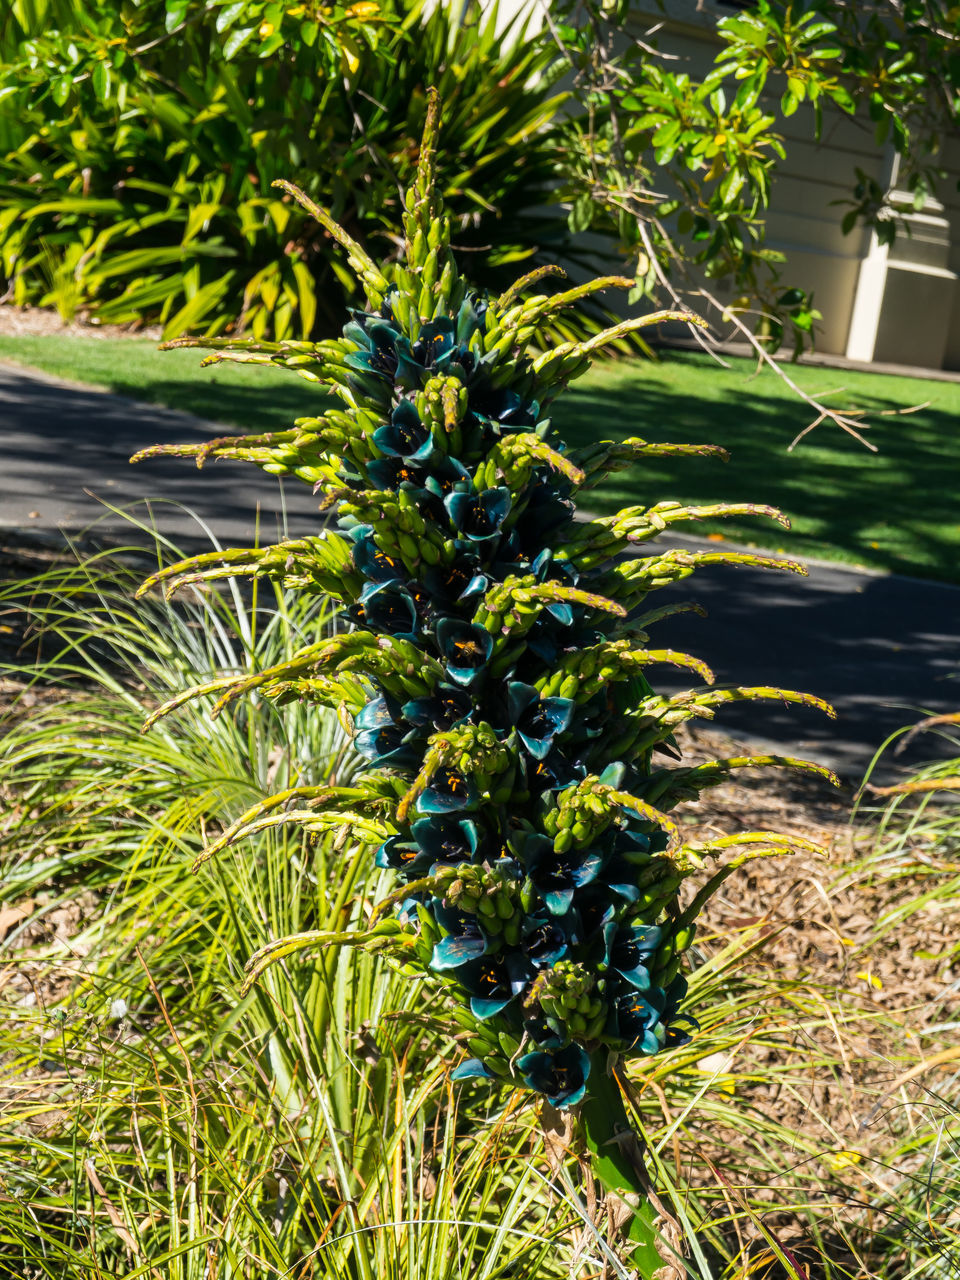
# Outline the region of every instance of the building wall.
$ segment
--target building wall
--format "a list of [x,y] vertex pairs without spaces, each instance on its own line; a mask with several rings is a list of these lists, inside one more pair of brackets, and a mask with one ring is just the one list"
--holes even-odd
[[[824,314],[815,331],[816,348],[825,353],[931,367],[960,368],[960,191],[960,137],[949,140],[941,157],[948,172],[938,193],[944,204],[930,203],[919,216],[906,212],[894,247],[889,252],[861,227],[844,236],[840,225],[854,184],[857,167],[888,188],[895,183],[896,167],[893,150],[878,145],[868,124],[855,121],[838,111],[825,107],[822,139],[813,141],[811,113],[803,108],[777,126],[785,139],[786,156],[773,183],[767,221],[767,245],[784,253],[783,286],[797,285],[813,293],[815,306]],[[657,48],[678,58],[674,65],[699,79],[711,65],[718,47],[714,29],[717,18],[733,11],[713,0],[670,0],[665,13],[650,0],[637,0],[635,30],[639,38],[655,26]]]
[[[944,216],[949,226],[947,267],[960,278],[960,138],[950,138],[944,145],[942,158],[947,174],[946,179],[939,184],[938,197],[942,200]],[[943,367],[950,369],[960,369],[960,284],[954,290],[948,322]]]

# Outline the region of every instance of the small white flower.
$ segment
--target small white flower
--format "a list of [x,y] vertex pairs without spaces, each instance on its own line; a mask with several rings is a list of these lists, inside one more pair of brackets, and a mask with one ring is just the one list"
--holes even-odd
[[128,1009],[126,1001],[122,997],[112,1000],[110,1007],[110,1018],[116,1020],[122,1019],[127,1015]]

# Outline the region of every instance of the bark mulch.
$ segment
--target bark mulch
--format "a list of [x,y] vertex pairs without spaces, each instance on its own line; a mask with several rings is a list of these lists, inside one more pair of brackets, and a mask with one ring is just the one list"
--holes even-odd
[[[960,965],[950,954],[960,933],[960,899],[929,904],[902,929],[877,929],[884,917],[930,888],[932,850],[921,850],[913,870],[897,878],[879,877],[863,866],[873,839],[869,816],[856,813],[853,790],[835,788],[820,778],[781,769],[746,769],[681,809],[687,837],[695,829],[703,839],[745,830],[779,831],[802,836],[824,848],[822,858],[808,853],[752,861],[726,881],[709,908],[697,942],[704,956],[723,943],[760,935],[760,944],[744,961],[750,972],[769,982],[775,1004],[777,984],[798,984],[823,1014],[791,1034],[787,1005],[782,1007],[782,1044],[758,1049],[747,1041],[728,1068],[737,1102],[776,1122],[791,1137],[784,1150],[770,1155],[786,1176],[767,1192],[771,1211],[763,1219],[817,1277],[816,1250],[805,1235],[802,1217],[789,1210],[791,1169],[819,1158],[825,1193],[836,1192],[830,1208],[842,1220],[856,1199],[866,1200],[896,1184],[899,1173],[881,1163],[894,1137],[929,1122],[927,1098],[939,1079],[937,1064],[915,1070],[944,1046],[939,1029],[960,1019]],[[0,1001],[45,1005],[61,996],[71,939],[97,909],[89,894],[80,896],[19,937],[23,947],[60,950],[61,974],[45,978],[40,967],[0,964]],[[749,745],[700,722],[676,735],[686,763],[751,754]],[[64,558],[53,547],[0,542],[0,582],[23,581]],[[0,716],[16,702],[17,714],[27,715],[39,699],[58,696],[56,690],[25,686],[10,668],[0,671]],[[699,1135],[690,1156],[705,1155],[722,1170],[736,1138],[720,1129]],[[14,662],[24,640],[0,605],[0,667]],[[807,1053],[812,1066],[787,1088],[767,1069]],[[0,943],[21,924],[26,903],[0,908]],[[757,1168],[757,1186],[769,1186],[769,1173]],[[869,1280],[870,1272],[851,1263],[851,1273]],[[762,1254],[762,1234],[746,1231]],[[943,874],[956,873],[944,855]],[[760,1266],[755,1275],[778,1275]],[[909,1083],[900,1079],[913,1068]],[[748,1177],[749,1161],[739,1171]]]
[[[940,1123],[958,1114],[937,1092],[960,1052],[941,1062],[935,1056],[957,1040],[949,1028],[960,1020],[960,961],[954,949],[960,932],[960,898],[931,902],[898,927],[884,927],[885,918],[926,895],[939,877],[955,877],[960,869],[944,849],[905,849],[900,876],[881,876],[866,863],[875,842],[874,813],[856,807],[853,789],[838,790],[818,778],[782,770],[743,770],[688,809],[706,838],[749,829],[792,833],[822,845],[824,858],[805,853],[753,861],[729,878],[709,907],[701,934],[705,951],[758,932],[764,941],[746,960],[747,970],[771,983],[769,1008],[758,1005],[757,1024],[768,1026],[783,1018],[779,1047],[744,1045],[731,1061],[700,1064],[729,1074],[737,1101],[786,1130],[780,1149],[769,1153],[782,1174],[773,1182],[760,1161],[750,1198],[770,1203],[763,1224],[809,1271],[810,1280],[822,1274],[821,1245],[812,1242],[802,1216],[788,1209],[795,1186],[817,1187],[826,1226],[859,1220],[861,1204],[893,1190],[931,1154],[929,1145],[891,1161],[890,1155],[911,1134],[935,1134]],[[695,761],[749,753],[749,745],[699,725],[679,736],[685,758]],[[692,1153],[695,1180],[711,1182],[701,1156],[707,1156],[715,1169],[729,1168],[737,1134],[720,1129],[699,1136]],[[778,1011],[778,983],[811,1000],[815,1016],[800,1030],[790,1028],[789,1002]],[[824,1242],[835,1264],[843,1262],[859,1280],[872,1280],[871,1262],[848,1253],[839,1233]],[[740,1228],[758,1258],[766,1248],[759,1227]],[[752,1165],[741,1146],[735,1165],[740,1175]],[[775,1074],[786,1062],[792,1066],[789,1086]],[[756,1274],[773,1277],[787,1274],[777,1266]]]
[[162,330],[160,326],[147,326],[99,324],[85,322],[82,315],[72,320],[64,320],[53,308],[19,307],[4,303],[0,308],[0,336],[56,336],[104,338],[137,337],[161,340]]

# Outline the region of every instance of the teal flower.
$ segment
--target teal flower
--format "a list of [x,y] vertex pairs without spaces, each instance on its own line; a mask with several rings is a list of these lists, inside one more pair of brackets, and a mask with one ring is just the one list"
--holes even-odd
[[373,433],[373,444],[384,454],[416,463],[424,463],[430,459],[434,452],[433,438],[429,430],[423,425],[415,408],[409,400],[402,400],[392,413],[390,423],[379,428]]
[[560,1049],[549,1052],[537,1051],[526,1054],[518,1060],[517,1067],[525,1083],[531,1088],[545,1095],[551,1106],[568,1109],[583,1100],[591,1068],[590,1057],[581,1046],[575,1043],[571,1043]]
[[458,684],[464,686],[471,685],[483,671],[491,656],[493,649],[493,638],[484,627],[451,617],[444,617],[437,623],[436,634],[441,656],[449,677]]
[[[481,928],[477,915],[458,911],[439,905],[435,911],[437,922],[445,931],[446,935],[434,945],[430,966],[436,971],[458,971],[486,954],[491,945],[491,940]],[[471,969],[468,974],[475,974],[477,970]]]
[[495,537],[510,511],[512,500],[511,491],[503,486],[478,492],[458,490],[447,495],[444,501],[453,529],[464,538],[473,543],[483,542]]
[[531,970],[522,957],[515,954],[498,953],[484,956],[472,962],[464,963],[457,968],[455,976],[458,983],[468,993],[471,1012],[479,1021],[487,1021],[502,1013],[524,989],[530,976]]
[[373,583],[401,582],[406,579],[407,573],[401,562],[397,559],[388,555],[376,545],[372,526],[360,526],[354,533],[355,541],[351,552],[354,565],[364,578]]
[[547,910],[554,916],[565,916],[570,910],[576,892],[596,879],[602,864],[601,856],[591,851],[570,850],[559,854],[549,837],[534,835],[528,838],[523,848],[523,858],[530,881],[542,898]]
[[651,987],[650,964],[663,938],[663,930],[656,925],[625,927],[611,921],[604,928],[605,961],[608,967],[621,975],[630,986],[640,992],[646,991]]
[[419,623],[416,606],[412,597],[407,589],[395,582],[369,583],[362,591],[357,609],[360,621],[365,626],[402,639],[417,640]]
[[614,1034],[623,1042],[625,1050],[630,1053],[655,1054],[663,1047],[666,1033],[662,1020],[666,1004],[666,994],[658,987],[649,988],[642,995],[632,985],[617,996],[614,1004],[613,1027]]
[[427,872],[430,866],[430,859],[417,844],[406,840],[399,836],[390,836],[378,849],[375,856],[376,865],[381,868],[397,871],[407,880],[416,879]]
[[443,814],[471,808],[477,803],[477,791],[473,783],[457,770],[441,768],[434,775],[430,784],[418,799],[417,804],[418,811],[424,815]]
[[468,720],[475,709],[469,690],[460,686],[440,682],[431,695],[410,700],[402,706],[402,717],[410,724],[427,731],[451,728]]
[[435,815],[414,821],[411,831],[415,842],[427,865],[444,865],[455,866],[465,862],[472,862],[481,847],[477,824],[470,818],[448,818]]
[[556,697],[541,699],[535,689],[518,681],[510,681],[507,686],[507,704],[510,723],[514,725],[520,738],[530,755],[536,760],[545,760],[556,738],[568,728],[572,719],[575,704],[571,699]]

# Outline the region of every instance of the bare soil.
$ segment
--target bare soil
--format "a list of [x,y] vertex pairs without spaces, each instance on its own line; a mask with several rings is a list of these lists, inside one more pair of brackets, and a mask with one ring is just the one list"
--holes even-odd
[[136,337],[160,340],[163,332],[159,326],[143,325],[117,325],[94,323],[85,320],[82,315],[65,322],[54,308],[20,307],[9,304],[0,305],[0,336],[59,336],[105,338]]

